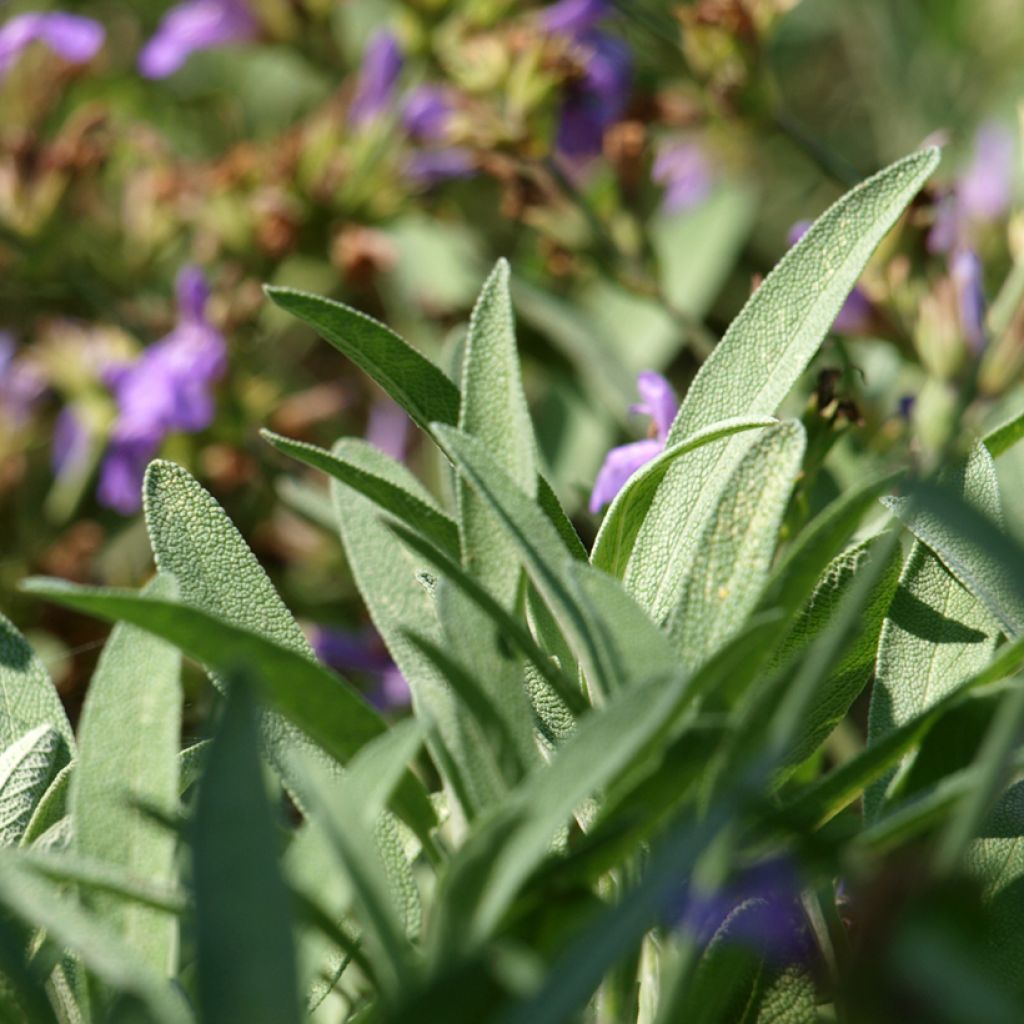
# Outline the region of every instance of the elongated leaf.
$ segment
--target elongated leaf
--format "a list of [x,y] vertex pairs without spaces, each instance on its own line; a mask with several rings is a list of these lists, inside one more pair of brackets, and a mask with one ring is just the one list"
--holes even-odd
[[[226,673],[242,665],[253,669],[253,685],[259,686],[266,699],[340,764],[346,763],[364,744],[385,730],[384,721],[355,691],[322,665],[266,638],[233,625],[198,608],[144,596],[131,591],[80,588],[59,580],[36,579],[25,582],[25,589],[109,621],[124,620],[149,631],[176,645],[187,655]],[[435,818],[421,783],[410,777],[399,791],[396,808],[418,833],[427,833]]]
[[571,561],[555,530],[536,505],[493,461],[487,451],[477,439],[440,424],[435,424],[434,429],[466,480],[495,514],[503,529],[515,543],[530,578],[550,608],[580,661],[592,686],[605,694],[615,688],[614,654],[606,648],[606,638],[589,618],[575,595],[566,571]]
[[[829,667],[818,687],[812,704],[808,707],[800,730],[783,762],[782,772],[788,772],[814,753],[845,716],[870,679],[885,617],[897,588],[900,566],[898,552],[892,552],[860,616],[859,629]],[[884,557],[887,538],[883,535],[860,543],[833,560],[803,613],[798,618],[780,651],[780,664],[793,660],[827,631],[853,587],[857,578],[873,560]]]
[[[337,524],[350,568],[375,626],[410,687],[417,716],[430,722],[436,731],[428,740],[432,757],[445,768],[445,778],[469,818],[498,799],[504,789],[486,762],[473,760],[476,746],[461,720],[462,711],[433,663],[407,638],[411,632],[443,645],[443,639],[433,592],[434,581],[419,558],[399,540],[368,499],[335,479],[331,485]],[[405,468],[397,463],[388,466],[389,479],[415,495],[421,495],[422,487]],[[345,438],[336,444],[335,451],[342,459],[366,443]]]
[[313,445],[283,437],[265,429],[260,435],[279,450],[325,473],[362,494],[395,519],[420,533],[447,554],[458,558],[460,548],[457,524],[432,501],[424,502],[421,495],[412,495],[377,470],[389,457],[370,445],[354,447],[347,451],[345,458]]
[[198,790],[192,840],[193,882],[195,891],[199,1001],[204,1021],[244,1020],[256,1024],[296,1024],[300,1021],[295,956],[287,891],[279,871],[274,817],[263,785],[255,704],[243,677],[237,677],[231,682],[219,726],[207,755],[206,769]]
[[27,846],[34,843],[51,828],[66,816],[67,799],[75,762],[69,762],[54,776],[36,806],[21,838],[20,845]]
[[[309,643],[277,593],[262,567],[219,504],[181,467],[159,460],[152,462],[146,472],[143,491],[146,522],[158,570],[175,579],[181,603],[192,605],[313,661],[315,656]],[[273,712],[262,714],[262,730],[269,760],[280,769],[284,750],[297,743],[311,748],[312,756],[319,756],[302,732]]]
[[74,737],[62,704],[45,668],[35,655],[28,643],[8,620],[0,614],[0,695],[3,701],[0,716],[0,750],[5,749],[29,731],[40,725],[51,725],[60,735],[66,748],[61,755],[61,765],[74,756],[75,747]]
[[[987,531],[997,543],[1004,536],[1003,519],[994,464],[987,449],[980,443],[974,448],[966,465],[952,480],[917,485],[920,501],[916,512],[910,498],[890,498],[887,503],[911,531],[984,606],[1008,636],[1016,636],[1024,632],[1024,590],[1014,574],[1015,545],[1006,538],[1006,557],[995,556],[989,544],[980,545],[968,530],[981,527],[977,519],[978,512],[989,520]],[[938,492],[948,491],[954,501],[944,503]],[[956,523],[962,509],[966,517],[964,524]]]
[[[536,497],[536,459],[533,429],[523,391],[517,350],[507,261],[500,261],[484,284],[470,321],[461,378],[462,397],[458,424],[461,431],[478,439],[487,448],[495,462],[529,497]],[[514,545],[498,527],[493,513],[464,483],[459,489],[460,534],[463,542],[464,565],[507,607],[511,607],[517,593],[520,568]]]
[[[969,593],[920,539],[912,546],[880,638],[869,719],[868,742],[872,744],[943,697],[968,678],[983,670],[991,660],[1000,632],[999,624],[974,596]],[[990,456],[980,446],[976,448],[956,484],[963,495],[997,520],[1001,518],[998,488]],[[865,811],[869,819],[879,812],[885,786],[882,780],[866,794]]]
[[992,457],[996,458],[1013,448],[1024,436],[1024,413],[1023,412],[987,434],[983,439],[983,443]]
[[807,438],[801,425],[794,420],[765,430],[748,452],[724,490],[696,552],[694,561],[671,612],[670,633],[685,664],[697,667],[742,625],[758,602],[769,573],[780,526],[802,461]]
[[716,424],[670,446],[635,473],[615,498],[604,517],[591,554],[591,564],[621,578],[625,570],[637,536],[657,490],[668,471],[678,458],[705,445],[743,431],[770,427],[778,423],[774,418],[755,417],[728,420]]
[[276,304],[308,324],[371,377],[429,433],[432,421],[455,424],[458,420],[460,399],[458,389],[439,369],[383,324],[343,304],[289,288],[266,287],[266,294]]
[[[69,798],[75,847],[83,856],[105,862],[159,885],[169,885],[173,876],[175,835],[141,814],[136,805],[139,801],[171,813],[178,803],[178,754],[181,726],[180,654],[176,648],[139,628],[120,624],[111,633],[89,686],[79,726],[79,750]],[[115,898],[96,895],[89,901],[96,913],[122,935],[156,971],[173,975],[177,943],[175,922],[142,907],[129,905]],[[158,597],[174,596],[174,581],[158,576],[143,592]]]
[[[714,423],[731,417],[771,415],[807,366],[870,255],[937,164],[939,151],[930,149],[913,154],[888,167],[847,194],[822,215],[754,293],[693,382],[669,434],[671,445]],[[739,435],[730,440],[698,450],[678,460],[666,476],[639,533],[625,577],[630,589],[659,622],[668,614],[720,490],[750,442],[749,436]]]
[[53,886],[36,877],[16,862],[14,851],[0,851],[0,903],[31,926],[44,928],[50,937],[77,954],[85,968],[113,990],[133,996],[145,1008],[148,1018],[160,1024],[187,1024],[192,1018],[179,991],[135,955],[132,947],[121,939],[104,924],[72,902],[61,899]]
[[0,847],[17,845],[25,832],[36,808],[56,774],[56,761],[62,742],[60,735],[51,725],[41,724],[28,732],[0,754]]

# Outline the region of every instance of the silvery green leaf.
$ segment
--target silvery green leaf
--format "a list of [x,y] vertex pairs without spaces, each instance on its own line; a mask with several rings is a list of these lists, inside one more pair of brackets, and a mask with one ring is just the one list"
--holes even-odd
[[0,849],[0,902],[12,913],[32,926],[44,928],[50,937],[77,955],[86,969],[113,991],[127,993],[139,1000],[151,1020],[160,1024],[187,1024],[193,1018],[180,991],[136,955],[134,949],[102,922],[73,902],[61,896],[55,887],[35,876]]
[[[950,510],[939,510],[929,506],[928,500],[915,511],[910,498],[892,497],[885,502],[908,528],[986,609],[1008,636],[1024,634],[1024,594],[1010,564],[977,545],[966,530],[945,520]],[[997,478],[992,456],[982,442],[973,448],[965,465],[959,468],[952,478],[939,484],[964,496],[971,506],[989,518],[992,528],[999,534],[1005,528]]]
[[[78,587],[65,581],[41,579],[25,581],[24,589],[108,620],[129,622],[172,642],[187,655],[224,673],[243,665],[250,669],[252,685],[259,687],[266,700],[315,743],[338,764],[345,764],[366,742],[386,730],[380,715],[330,670],[302,654],[198,608],[122,590]],[[421,836],[427,834],[435,821],[423,784],[411,776],[402,784],[396,797],[396,809]]]
[[1013,448],[1024,436],[1024,413],[1021,413],[985,435],[983,443],[992,457],[996,458]]
[[298,1024],[300,1018],[295,958],[288,893],[279,869],[275,818],[264,786],[255,703],[244,676],[231,677],[221,719],[206,757],[206,769],[199,785],[192,828],[192,873],[195,902],[198,1000],[203,1021],[243,1020],[257,1024]]
[[[139,811],[139,802],[171,812],[178,802],[178,756],[181,728],[180,652],[170,644],[138,628],[119,623],[109,637],[89,685],[78,726],[79,751],[69,797],[75,848],[82,856],[104,862],[158,885],[169,885],[174,877],[175,836]],[[107,921],[156,970],[173,976],[177,949],[176,923],[170,918],[110,896],[94,894],[87,899],[99,918]],[[158,575],[144,592],[157,597],[174,597],[174,582]]]
[[75,762],[66,763],[53,778],[39,800],[21,838],[20,845],[25,846],[32,845],[48,830],[66,816],[67,800]]
[[37,726],[5,749],[0,756],[0,846],[13,846],[19,843],[35,810],[55,775],[56,760],[62,743],[60,735],[51,725],[45,723]]
[[[470,319],[461,378],[462,394],[458,429],[482,442],[496,463],[531,498],[536,496],[536,462],[534,434],[521,380],[507,262],[498,262],[484,285]],[[515,601],[521,571],[514,544],[500,529],[491,511],[463,481],[457,491],[464,566],[507,608]]]
[[[986,608],[954,576],[926,544],[917,539],[908,557],[880,638],[869,719],[868,743],[874,743],[924,710],[990,664],[1001,627]],[[963,496],[998,521],[1002,514],[992,458],[982,446],[976,446],[956,483]],[[869,819],[877,814],[884,798],[885,782],[879,782],[866,793],[865,806]],[[935,523],[925,532],[950,534]]]
[[635,473],[615,498],[604,517],[591,553],[591,564],[620,578],[625,571],[636,538],[660,484],[676,459],[705,445],[743,431],[769,427],[777,424],[776,419],[764,417],[730,420],[715,424],[669,447]]
[[807,439],[803,427],[794,420],[764,430],[743,458],[721,495],[696,549],[693,563],[670,610],[669,629],[684,664],[696,668],[742,625],[757,604],[767,579],[785,511],[802,462]]
[[5,749],[32,729],[43,724],[51,725],[62,737],[64,749],[60,756],[61,765],[74,756],[75,744],[71,727],[57,692],[45,668],[33,652],[31,647],[9,620],[0,615],[0,695],[4,699],[0,716],[0,749]]
[[[874,248],[887,233],[939,161],[937,149],[927,149],[904,158],[858,186],[826,211],[781,261],[745,305],[710,358],[704,364],[687,393],[668,438],[671,445],[716,422],[733,417],[772,415],[810,362]],[[694,452],[680,459],[665,477],[641,529],[625,576],[628,587],[659,622],[669,614],[719,493],[752,439],[740,435]]]
[[261,435],[277,449],[325,473],[368,498],[390,516],[421,534],[447,554],[457,558],[460,552],[458,526],[433,500],[425,502],[420,494],[412,494],[387,478],[379,467],[390,460],[389,456],[370,445],[353,447],[347,451],[345,458],[310,444],[289,439],[265,430]]
[[[460,718],[463,713],[439,671],[408,637],[411,632],[440,644],[443,640],[433,590],[435,580],[425,562],[396,537],[369,499],[335,479],[331,485],[337,524],[349,566],[374,624],[411,689],[416,715],[437,730],[427,741],[433,758],[445,767],[445,782],[451,786],[468,817],[495,801],[503,789],[486,763],[473,760],[477,745],[468,738]],[[419,481],[403,466],[394,461],[380,467],[388,480],[424,500],[430,500]],[[333,449],[342,459],[359,458],[352,454],[367,445],[357,439],[341,439]]]
[[340,303],[289,288],[269,287],[265,290],[272,301],[308,324],[371,377],[429,433],[429,425],[435,421],[454,424],[458,421],[460,399],[457,387],[433,364],[387,327],[368,316]]

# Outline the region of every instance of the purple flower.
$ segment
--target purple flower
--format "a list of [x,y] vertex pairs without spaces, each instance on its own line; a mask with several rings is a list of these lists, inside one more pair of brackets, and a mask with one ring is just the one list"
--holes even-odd
[[473,151],[465,147],[445,147],[440,149],[422,150],[411,155],[406,162],[404,170],[408,179],[417,185],[425,188],[443,181],[468,177],[475,173],[477,165]]
[[1003,217],[1011,204],[1013,183],[1014,141],[1012,135],[998,123],[987,123],[979,128],[975,138],[974,156],[970,165],[954,183],[953,190],[936,204],[934,222],[927,239],[927,246],[931,252],[948,252],[966,244],[971,225],[989,223]]
[[226,367],[226,343],[220,332],[206,319],[205,308],[209,292],[199,269],[189,266],[180,271],[177,282],[178,324],[170,334],[146,350],[133,364],[109,367],[104,377],[114,394],[119,411],[101,471],[101,481],[98,495],[100,502],[127,515],[139,509],[141,484],[146,464],[154,456],[166,435],[175,430],[194,432],[204,429],[213,420],[214,406],[210,385],[222,376]]
[[412,90],[406,98],[403,105],[402,118],[404,128],[411,137],[419,141],[436,141],[444,138],[449,126],[454,106],[450,90],[442,86],[427,84]]
[[24,360],[16,358],[16,346],[14,338],[9,332],[0,331],[0,414],[13,425],[20,426],[27,420],[46,388],[45,376],[38,367]]
[[541,11],[541,21],[547,31],[579,37],[587,33],[603,18],[609,13],[609,0],[560,0]]
[[371,408],[365,435],[366,440],[386,454],[399,461],[403,460],[407,449],[410,431],[410,423],[408,415],[398,404],[389,398],[376,402]]
[[251,39],[257,34],[257,24],[244,0],[187,0],[172,8],[163,18],[156,32],[140,53],[138,61],[139,70],[145,77],[156,79],[168,77],[180,69],[192,53]]
[[567,83],[561,111],[556,144],[559,151],[568,158],[576,160],[593,156],[601,152],[605,130],[621,115],[629,96],[631,77],[631,55],[625,42],[594,30],[578,40],[584,72],[580,78]]
[[[845,301],[833,323],[833,330],[839,334],[853,335],[866,333],[870,328],[873,316],[873,308],[869,298],[859,285],[855,285]],[[795,245],[803,236],[812,224],[809,220],[799,220],[790,229],[788,237],[790,245]]]
[[670,428],[678,410],[678,400],[669,382],[655,371],[642,371],[637,377],[637,389],[643,401],[631,407],[630,412],[638,412],[651,418],[655,436],[611,449],[606,456],[595,482],[589,505],[590,511],[595,514],[605,505],[612,501],[632,475],[641,467],[654,458],[664,449]]
[[967,248],[958,248],[953,255],[950,264],[950,275],[954,285],[961,328],[965,339],[973,353],[978,354],[985,348],[985,304],[983,290],[983,276],[981,264],[975,252]]
[[652,179],[665,188],[663,203],[664,210],[669,213],[677,213],[697,205],[707,198],[712,186],[712,168],[704,151],[695,141],[677,140],[664,145],[660,148],[652,170]]
[[397,83],[404,61],[403,55],[397,39],[391,31],[383,30],[375,34],[368,45],[360,72],[355,95],[349,113],[350,120],[357,125],[364,125],[386,111],[394,102]]
[[374,683],[366,697],[379,711],[395,711],[409,706],[410,693],[407,681],[389,656],[379,636],[372,628],[354,632],[317,626],[312,633],[311,643],[318,658],[330,667],[344,673],[354,672],[368,677]]
[[105,31],[102,25],[93,19],[60,12],[35,12],[15,16],[0,29],[0,75],[6,74],[20,53],[30,44],[38,41],[67,61],[74,63],[85,63],[92,59],[102,46],[105,39]]

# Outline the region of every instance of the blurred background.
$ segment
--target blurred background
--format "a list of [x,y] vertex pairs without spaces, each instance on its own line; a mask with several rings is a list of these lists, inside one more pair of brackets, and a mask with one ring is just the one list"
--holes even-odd
[[[18,594],[17,582],[29,572],[135,586],[151,572],[138,491],[147,460],[160,455],[187,466],[226,508],[326,657],[358,680],[381,705],[401,704],[401,685],[367,622],[324,512],[324,485],[260,441],[260,427],[329,446],[341,434],[362,435],[408,463],[441,494],[448,481],[404,417],[340,354],[264,300],[263,283],[292,286],[338,298],[386,322],[457,378],[461,338],[478,286],[498,256],[513,263],[520,343],[544,467],[586,540],[599,520],[588,508],[595,478],[610,446],[645,436],[646,420],[632,412],[640,370],[664,372],[679,395],[755,286],[811,220],[844,191],[895,158],[931,141],[947,145],[941,172],[875,256],[789,411],[807,421],[822,470],[807,501],[809,513],[868,459],[906,461],[939,448],[960,397],[973,394],[968,423],[979,429],[1017,410],[1024,353],[1024,223],[1014,204],[1020,174],[1018,98],[1024,94],[1024,19],[1015,0],[945,0],[941,3],[822,0],[565,0],[551,4],[489,0],[204,0],[66,3],[0,3],[0,609],[32,636],[73,712],[103,636],[102,627]],[[206,698],[197,674],[187,714],[200,721]],[[1024,465],[1008,454],[999,472],[1024,476]],[[1007,509],[1016,529],[1024,529],[1024,509]]]

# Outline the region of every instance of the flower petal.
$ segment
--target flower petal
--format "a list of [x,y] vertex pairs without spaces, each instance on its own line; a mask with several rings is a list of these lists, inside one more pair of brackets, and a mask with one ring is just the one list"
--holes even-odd
[[601,507],[610,503],[630,478],[637,470],[659,454],[663,448],[663,443],[655,439],[646,439],[611,449],[607,454],[596,479],[588,507],[592,513],[597,513]]

